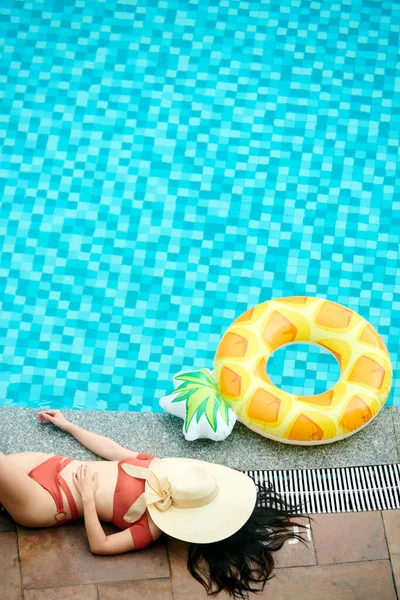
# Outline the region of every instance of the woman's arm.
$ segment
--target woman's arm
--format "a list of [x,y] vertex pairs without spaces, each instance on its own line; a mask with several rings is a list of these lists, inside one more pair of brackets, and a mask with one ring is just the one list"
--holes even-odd
[[99,521],[96,509],[95,500],[95,493],[98,485],[97,472],[91,477],[88,473],[88,468],[81,466],[74,475],[73,479],[76,486],[81,495],[83,506],[85,527],[91,552],[100,555],[107,555],[120,554],[134,549],[134,545],[132,537],[129,530],[108,536],[106,536]]
[[37,418],[40,422],[45,423],[50,422],[64,431],[69,433],[82,444],[94,453],[107,460],[114,461],[129,457],[135,458],[138,453],[124,448],[114,441],[104,436],[86,430],[68,421],[59,410],[52,410],[50,409],[39,412]]
[[82,495],[82,499],[85,527],[91,551],[95,553],[97,549],[104,546],[107,538],[99,521],[95,504],[95,498],[93,493]]
[[82,496],[85,527],[91,552],[98,555],[112,555],[119,554],[134,550],[134,544],[131,534],[129,530],[106,536],[99,521],[96,509],[94,494]]
[[114,441],[104,436],[86,430],[72,423],[68,423],[67,427],[64,430],[72,435],[76,439],[86,447],[99,456],[104,458],[110,461],[114,461],[129,457],[136,457],[138,453],[124,448]]

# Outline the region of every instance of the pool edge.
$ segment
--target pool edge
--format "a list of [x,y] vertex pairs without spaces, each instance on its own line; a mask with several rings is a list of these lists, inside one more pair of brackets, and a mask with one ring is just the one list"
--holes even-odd
[[[383,407],[378,416],[367,427],[345,440],[321,446],[308,447],[285,445],[262,437],[240,424],[236,425],[231,435],[224,442],[213,442],[209,440],[185,441],[182,432],[182,420],[165,413],[145,413],[69,410],[63,411],[66,416],[76,424],[111,438],[131,449],[154,454],[161,457],[170,456],[179,456],[216,462],[240,469],[295,469],[387,464],[399,462],[400,448],[400,407]],[[39,451],[65,455],[84,460],[89,460],[97,458],[68,434],[49,424],[41,425],[35,419],[36,409],[0,407],[0,451],[7,453],[26,451]]]

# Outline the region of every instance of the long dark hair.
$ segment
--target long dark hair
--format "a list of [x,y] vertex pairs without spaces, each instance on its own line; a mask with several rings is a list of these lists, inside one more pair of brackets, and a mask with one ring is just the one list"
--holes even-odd
[[275,566],[275,561],[272,553],[281,549],[285,542],[291,539],[296,539],[306,545],[306,541],[298,534],[293,531],[294,526],[305,529],[306,525],[294,522],[292,518],[309,516],[297,512],[302,507],[286,500],[275,491],[273,486],[270,482],[268,487],[259,488],[256,506],[250,518],[240,530],[230,537],[218,542],[207,544],[189,544],[188,570],[195,579],[203,585],[209,595],[215,595],[222,591],[226,592],[235,599],[247,599],[249,592],[261,592],[269,579],[273,578],[272,572]]

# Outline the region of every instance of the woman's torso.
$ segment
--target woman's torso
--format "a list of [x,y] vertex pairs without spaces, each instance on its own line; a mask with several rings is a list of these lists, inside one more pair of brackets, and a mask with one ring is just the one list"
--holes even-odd
[[[98,487],[95,496],[95,502],[97,514],[100,520],[107,522],[112,522],[114,513],[114,494],[118,479],[119,472],[118,467],[119,461],[80,461],[74,460],[69,463],[61,473],[75,500],[79,515],[83,517],[83,506],[81,497],[73,482],[73,475],[81,464],[88,465],[88,469],[89,473],[98,472]],[[147,518],[150,530],[154,539],[160,536],[162,532],[156,526],[147,511]],[[67,505],[69,510],[68,503],[64,497],[64,506]],[[136,498],[132,498],[131,500],[132,504]],[[154,458],[151,462],[158,459]],[[68,515],[70,519],[70,511]]]
[[[89,474],[98,473],[98,486],[95,496],[95,503],[97,515],[101,521],[110,522],[113,520],[114,508],[114,494],[118,479],[119,471],[118,465],[120,461],[83,461],[74,459],[61,470],[60,474],[68,487],[75,501],[79,516],[83,517],[83,505],[81,496],[74,483],[73,476],[81,465],[87,465]],[[49,458],[56,455],[41,453],[21,453],[10,458],[28,473],[41,464]],[[147,517],[150,529],[154,539],[160,536],[161,532],[153,522],[147,511]],[[63,490],[61,490],[64,507],[68,519],[72,518],[71,512],[67,498]],[[160,459],[154,458],[149,465],[155,461]],[[131,498],[133,503],[136,498]]]
[[[98,487],[95,496],[95,500],[96,510],[100,520],[111,522],[113,517],[114,497],[114,493],[118,477],[118,461],[86,461],[72,460],[60,473],[70,490],[74,498],[79,515],[83,517],[83,507],[81,495],[76,488],[73,479],[73,475],[81,465],[87,465],[89,474],[98,473]],[[64,505],[69,518],[71,517],[67,500],[63,491]]]

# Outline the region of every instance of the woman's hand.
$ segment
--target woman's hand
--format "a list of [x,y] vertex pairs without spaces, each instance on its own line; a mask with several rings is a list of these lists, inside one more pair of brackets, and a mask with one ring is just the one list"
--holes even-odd
[[46,423],[50,422],[59,428],[65,430],[70,423],[63,415],[59,410],[46,409],[40,412],[36,416],[37,420],[42,423]]
[[92,476],[88,474],[88,466],[81,465],[78,469],[73,475],[73,480],[77,488],[83,499],[90,497],[94,497],[98,487],[98,475],[96,471]]

